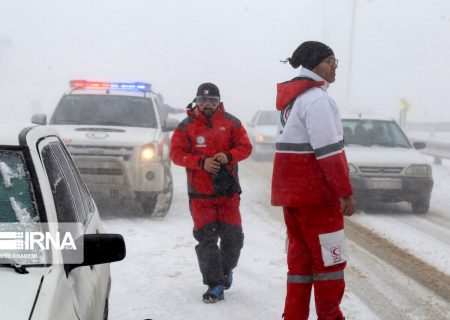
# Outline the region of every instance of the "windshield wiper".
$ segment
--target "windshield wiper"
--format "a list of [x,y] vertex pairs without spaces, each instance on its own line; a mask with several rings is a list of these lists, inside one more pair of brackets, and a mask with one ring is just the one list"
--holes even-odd
[[409,146],[402,144],[400,144],[396,143],[392,145],[395,147],[398,147],[405,148],[409,149]]
[[381,146],[390,147],[394,147],[394,144],[385,142],[377,142],[375,143],[371,143],[370,146],[376,145]]
[[79,124],[79,121],[71,120],[58,120],[60,121],[55,121],[54,124]]
[[348,145],[360,145],[368,147],[370,145],[360,142],[346,142],[343,144]]
[[101,121],[103,122],[98,122],[90,124],[91,125],[103,125],[120,126],[125,126],[122,124],[120,124],[116,122],[110,121]]
[[6,263],[0,263],[0,267],[12,268],[14,269],[16,273],[23,274],[27,274],[29,273],[26,268],[26,267],[14,261],[10,260],[5,260],[8,262]]

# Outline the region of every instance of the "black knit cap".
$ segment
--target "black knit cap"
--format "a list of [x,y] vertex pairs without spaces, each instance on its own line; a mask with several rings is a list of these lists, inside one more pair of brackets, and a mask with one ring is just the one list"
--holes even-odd
[[317,41],[306,41],[301,44],[293,53],[291,58],[287,58],[289,62],[293,68],[298,68],[300,65],[310,70],[314,69],[318,65],[326,58],[335,54],[329,46]]
[[215,84],[211,83],[202,83],[198,88],[197,92],[197,96],[205,96],[220,97],[220,93],[218,88]]

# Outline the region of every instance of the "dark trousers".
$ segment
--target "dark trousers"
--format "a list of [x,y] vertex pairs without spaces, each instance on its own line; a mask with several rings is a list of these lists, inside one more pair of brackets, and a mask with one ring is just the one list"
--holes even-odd
[[225,274],[231,271],[237,265],[243,243],[244,236],[242,230],[239,206],[239,196],[236,194],[231,197],[225,196],[212,199],[208,199],[190,198],[190,208],[194,223],[194,229],[193,234],[198,243],[195,248],[198,259],[199,265],[203,278],[203,283],[207,285],[212,286],[222,283]]

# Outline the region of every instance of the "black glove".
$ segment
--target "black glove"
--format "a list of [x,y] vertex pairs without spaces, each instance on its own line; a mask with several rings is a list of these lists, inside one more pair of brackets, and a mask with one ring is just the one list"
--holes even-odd
[[239,184],[226,165],[222,165],[220,169],[217,173],[212,175],[215,193],[217,195],[223,195],[230,196],[236,193],[241,193],[241,189]]

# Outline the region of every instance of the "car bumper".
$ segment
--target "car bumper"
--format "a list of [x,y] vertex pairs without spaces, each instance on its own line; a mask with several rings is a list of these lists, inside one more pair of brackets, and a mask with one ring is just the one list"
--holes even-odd
[[73,156],[75,162],[79,170],[91,193],[96,195],[122,199],[125,198],[134,199],[137,192],[145,193],[158,192],[163,191],[165,178],[164,170],[164,163],[157,161],[146,164],[141,164],[131,159],[127,161],[120,157],[90,156]]
[[376,200],[390,202],[395,202],[404,201],[411,202],[420,199],[427,199],[430,197],[433,186],[433,181],[432,177],[403,177],[385,176],[381,177],[365,176],[351,176],[351,181],[355,197],[362,199]]
[[275,143],[267,143],[255,142],[254,145],[253,153],[260,155],[274,155],[275,151]]

